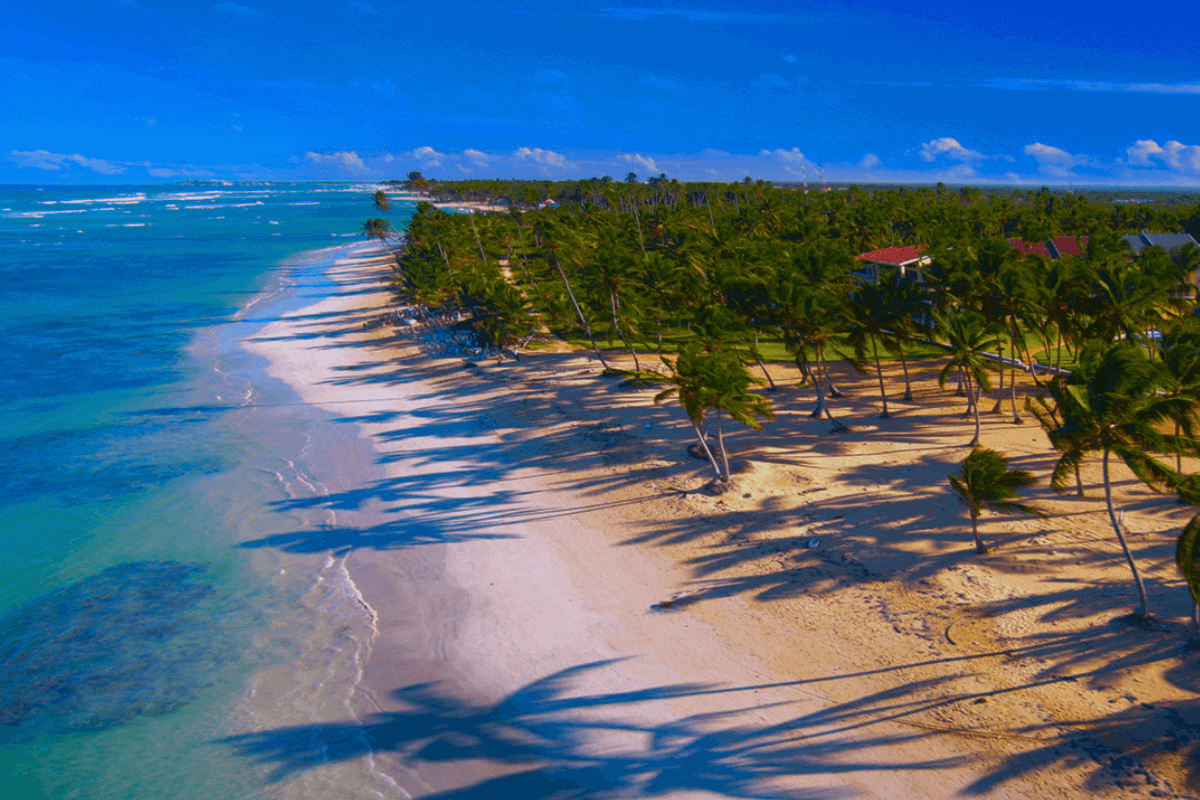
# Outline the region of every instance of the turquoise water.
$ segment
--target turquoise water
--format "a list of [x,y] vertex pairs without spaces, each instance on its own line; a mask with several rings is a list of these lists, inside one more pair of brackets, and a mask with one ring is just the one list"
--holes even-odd
[[[298,558],[236,547],[248,539],[327,525],[320,512],[280,511],[282,500],[326,491],[313,441],[354,449],[353,432],[300,402],[237,344],[280,311],[304,305],[325,291],[324,267],[356,241],[363,219],[376,215],[367,185],[273,184],[197,187],[0,187],[0,476],[5,554],[0,582],[0,776],[6,797],[221,798],[296,795],[238,757],[221,740],[240,732],[302,719],[321,706],[346,702],[334,689],[357,623],[338,608],[345,592],[333,589],[338,565],[324,553]],[[409,213],[399,206],[389,217],[399,229]]]

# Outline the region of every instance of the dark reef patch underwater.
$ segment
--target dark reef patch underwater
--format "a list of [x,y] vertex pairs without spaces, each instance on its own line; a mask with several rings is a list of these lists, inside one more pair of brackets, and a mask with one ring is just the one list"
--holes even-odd
[[206,678],[225,660],[213,617],[201,611],[214,600],[215,590],[202,565],[166,560],[120,564],[36,598],[0,618],[0,725],[22,727],[41,734],[106,729],[127,723],[138,716],[164,714],[186,705],[207,685]]

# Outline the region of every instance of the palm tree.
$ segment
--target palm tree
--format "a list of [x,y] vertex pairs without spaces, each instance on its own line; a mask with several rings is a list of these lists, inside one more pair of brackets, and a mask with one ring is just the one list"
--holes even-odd
[[1013,501],[1018,495],[1016,490],[1026,488],[1036,482],[1031,472],[1009,469],[1007,457],[992,449],[975,447],[962,463],[959,472],[948,476],[952,491],[961,503],[968,508],[971,520],[976,552],[982,554],[988,552],[978,533],[977,520],[981,511],[985,509],[1000,514],[1015,514],[1022,513],[1045,517],[1044,513],[1034,507]]
[[[1158,354],[1166,370],[1167,382],[1165,389],[1171,396],[1182,396],[1200,404],[1200,333],[1194,325],[1187,327],[1180,327],[1164,336],[1160,344]],[[1176,471],[1182,471],[1181,453],[1176,453]],[[1175,425],[1175,434],[1181,433],[1178,424]]]
[[988,371],[995,368],[991,361],[982,357],[981,353],[995,349],[1001,342],[994,330],[980,314],[968,310],[935,317],[938,336],[946,338],[951,357],[938,376],[939,386],[944,388],[948,377],[958,370],[964,380],[969,412],[974,416],[975,434],[968,446],[977,447],[980,441],[981,429],[978,390],[991,391]]
[[391,202],[384,190],[380,189],[374,192],[373,196],[373,200],[376,210],[385,213],[391,210],[392,207]]
[[[1187,397],[1158,394],[1166,383],[1162,365],[1152,360],[1134,343],[1122,343],[1106,350],[1096,344],[1084,351],[1081,366],[1065,381],[1058,377],[1049,387],[1063,423],[1049,432],[1050,443],[1062,454],[1052,473],[1051,485],[1057,492],[1065,489],[1069,472],[1091,453],[1101,453],[1104,493],[1109,519],[1135,580],[1139,595],[1138,618],[1151,621],[1147,591],[1114,509],[1111,489],[1110,456],[1115,455],[1145,484],[1156,491],[1165,486],[1180,486],[1183,476],[1149,454],[1196,451],[1192,420],[1197,401]],[[1160,433],[1159,426],[1166,421],[1177,422],[1184,435]]]
[[1176,564],[1185,577],[1193,602],[1192,612],[1193,636],[1200,641],[1200,513],[1187,524],[1177,541],[1176,556]]
[[386,244],[386,240],[395,236],[395,231],[390,222],[380,218],[372,218],[365,221],[363,228],[363,234],[369,238],[378,238],[381,244]]
[[[722,423],[722,411],[753,430],[762,430],[758,417],[775,419],[768,400],[749,391],[751,385],[764,383],[750,375],[734,352],[705,352],[698,343],[693,343],[682,349],[675,362],[663,359],[672,372],[668,379],[672,386],[655,396],[655,404],[675,394],[688,416],[694,431],[715,472],[719,483],[726,484],[730,481],[729,461],[724,441]],[[708,445],[703,430],[704,417],[710,408],[715,412],[718,446],[722,457],[719,465]]]

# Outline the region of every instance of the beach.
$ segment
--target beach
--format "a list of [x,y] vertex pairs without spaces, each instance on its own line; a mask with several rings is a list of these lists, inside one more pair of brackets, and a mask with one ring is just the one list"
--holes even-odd
[[[337,483],[310,503],[337,516],[326,530],[264,540],[260,545],[297,553],[331,552],[345,564],[366,621],[359,679],[349,702],[281,735],[258,732],[244,741],[255,758],[289,774],[332,775],[367,763],[394,782],[394,796],[920,797],[1190,797],[1197,657],[1187,644],[1188,597],[1172,565],[1173,537],[1191,514],[1118,472],[1118,496],[1158,614],[1171,623],[1168,632],[1143,631],[1126,622],[1135,593],[1104,513],[1096,465],[1084,466],[1089,498],[1053,494],[1045,485],[1054,456],[1034,419],[1013,426],[1010,415],[985,415],[983,440],[1040,477],[1030,496],[1051,518],[982,518],[991,553],[975,555],[966,514],[949,493],[945,479],[966,454],[973,423],[962,416],[965,402],[936,387],[934,363],[915,364],[915,403],[898,403],[894,419],[879,419],[874,377],[836,364],[838,384],[850,396],[833,407],[853,432],[832,436],[827,421],[810,418],[812,390],[785,388],[770,395],[779,419],[762,432],[734,431],[735,489],[717,496],[705,490],[712,469],[686,454],[693,435],[677,402],[653,404],[654,388],[625,388],[585,353],[541,352],[502,362],[435,353],[417,337],[364,324],[390,308],[389,260],[372,245],[360,245],[332,267],[333,295],[273,320],[243,343],[304,401],[356,427],[366,447],[348,452]],[[795,368],[770,364],[777,383],[795,386]]]

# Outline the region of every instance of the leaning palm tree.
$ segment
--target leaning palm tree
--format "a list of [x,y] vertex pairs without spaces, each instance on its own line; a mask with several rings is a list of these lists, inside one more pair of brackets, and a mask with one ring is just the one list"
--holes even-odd
[[384,190],[380,189],[374,192],[373,196],[373,200],[376,210],[385,213],[391,210],[392,206],[389,198]]
[[968,446],[975,447],[979,446],[981,430],[978,390],[990,391],[989,370],[995,369],[993,362],[983,357],[981,353],[998,348],[1001,342],[995,331],[980,314],[969,310],[962,310],[943,316],[935,317],[937,336],[946,340],[951,357],[938,376],[939,387],[944,387],[950,375],[958,372],[964,381],[969,411],[974,417],[975,434]]
[[1018,497],[1017,489],[1026,488],[1034,483],[1035,477],[1027,471],[1009,469],[1007,457],[992,449],[975,447],[962,463],[959,472],[948,476],[952,491],[958,499],[969,510],[976,552],[982,554],[988,552],[978,533],[977,520],[984,509],[1000,514],[1015,514],[1022,513],[1045,517],[1044,513],[1033,507],[1013,500]]
[[[1191,398],[1160,393],[1166,384],[1162,364],[1151,360],[1139,346],[1130,342],[1103,349],[1104,345],[1094,345],[1083,352],[1080,367],[1066,380],[1057,377],[1049,387],[1063,423],[1048,432],[1051,444],[1062,454],[1052,473],[1051,485],[1057,492],[1066,489],[1069,475],[1088,454],[1101,453],[1104,493],[1109,519],[1135,580],[1140,601],[1136,615],[1144,621],[1151,621],[1147,591],[1113,506],[1110,472],[1110,457],[1115,454],[1144,484],[1157,491],[1166,486],[1177,487],[1183,483],[1182,476],[1168,465],[1153,457],[1152,453],[1196,452],[1197,446],[1193,433],[1193,418],[1198,404]],[[1161,433],[1163,423],[1179,423],[1181,434]]]
[[386,244],[387,240],[395,235],[395,231],[390,222],[386,220],[378,218],[372,218],[365,221],[363,228],[362,233],[369,238],[378,238],[381,244]]
[[[763,430],[758,417],[775,419],[768,400],[751,392],[750,386],[764,382],[751,376],[735,353],[726,351],[705,352],[697,342],[684,347],[676,361],[663,359],[671,371],[668,381],[673,385],[653,398],[656,404],[673,395],[677,396],[687,415],[703,450],[715,470],[717,483],[726,484],[730,481],[729,459],[723,436],[722,411],[752,429]],[[721,460],[719,464],[707,443],[703,428],[704,417],[710,409],[715,412],[717,439]]]

